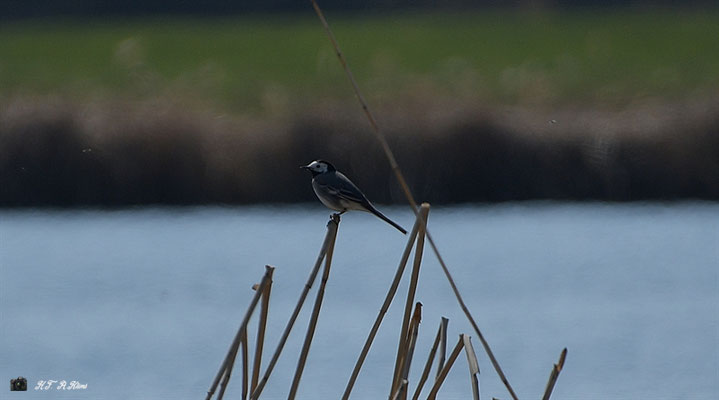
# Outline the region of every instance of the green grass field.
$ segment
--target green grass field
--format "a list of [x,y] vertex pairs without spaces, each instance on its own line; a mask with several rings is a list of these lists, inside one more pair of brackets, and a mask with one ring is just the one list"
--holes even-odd
[[[523,14],[496,11],[465,14],[413,14],[351,17],[327,15],[359,82],[367,93],[378,97],[416,91],[478,98],[504,103],[620,102],[643,97],[685,97],[719,90],[719,13],[695,11],[633,12],[624,11]],[[0,28],[0,91],[6,96],[14,94],[55,93],[79,96],[152,96],[160,94],[200,99],[235,109],[258,109],[268,102],[306,101],[319,96],[348,97],[352,95],[319,22],[310,14],[299,17],[262,15],[224,19],[172,19],[93,21],[28,21],[5,24]]]

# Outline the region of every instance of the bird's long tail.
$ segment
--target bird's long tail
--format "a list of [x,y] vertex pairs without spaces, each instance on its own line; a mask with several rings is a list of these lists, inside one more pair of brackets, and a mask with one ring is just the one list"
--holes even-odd
[[407,234],[407,231],[399,225],[384,215],[370,204],[369,203],[366,207],[369,211],[375,215],[391,225],[404,234]]

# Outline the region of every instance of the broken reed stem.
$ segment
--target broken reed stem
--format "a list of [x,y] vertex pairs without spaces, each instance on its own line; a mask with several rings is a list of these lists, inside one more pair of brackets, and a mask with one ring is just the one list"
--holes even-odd
[[416,389],[414,394],[411,400],[417,400],[426,381],[428,377],[431,370],[432,363],[434,359],[440,340],[442,327],[441,324],[438,330],[423,371]]
[[272,273],[270,273],[270,280],[262,294],[260,313],[260,319],[258,325],[258,329],[256,341],[256,345],[254,357],[253,370],[250,387],[250,392],[254,391],[258,382],[261,365],[261,360],[263,351],[265,334],[269,308],[269,303],[272,285]]
[[315,331],[325,291],[326,286],[329,276],[334,249],[335,241],[331,241],[328,247],[325,258],[325,265],[319,288],[317,293],[313,310],[303,346],[293,380],[288,400],[292,400],[295,398],[299,384],[306,362]]
[[549,400],[555,384],[562,369],[566,358],[567,352],[567,348],[564,348],[561,353],[558,363],[553,365],[553,366],[542,400]]
[[330,219],[327,225],[327,232],[324,241],[317,259],[312,271],[308,279],[282,336],[261,380],[258,382],[257,386],[251,395],[251,400],[257,400],[262,392],[277,362],[295,322],[310,289],[315,280],[322,262],[331,243],[334,245],[340,220],[339,214],[333,214]]
[[[409,329],[409,336],[406,342],[407,349],[406,350],[402,362],[401,382],[408,382],[408,378],[418,335],[419,325],[421,321],[421,313],[422,303],[417,301]],[[402,397],[403,400],[406,400],[407,396],[407,390],[404,390]]]
[[264,289],[268,283],[272,274],[274,267],[267,265],[265,273],[251,302],[244,316],[237,333],[223,362],[210,388],[207,393],[206,400],[211,399],[216,389],[230,362],[230,358],[234,358],[233,353],[236,354],[241,339],[242,331],[246,329],[248,322],[254,311]]
[[459,339],[457,344],[448,358],[447,362],[438,375],[436,380],[428,396],[428,400],[435,400],[438,392],[441,386],[449,372],[464,345],[464,335],[460,333]]
[[471,382],[473,395],[473,400],[479,400],[479,385],[478,376],[480,372],[477,358],[473,346],[471,342],[471,337],[465,334],[464,339],[464,346],[469,368]]
[[357,378],[369,350],[384,317],[389,307],[396,292],[404,270],[413,246],[421,223],[419,219],[416,219],[415,223],[409,235],[408,240],[401,259],[391,285],[379,312],[359,356],[342,397],[343,400],[347,400],[351,393],[354,384]]
[[438,362],[438,366],[436,375],[435,380],[438,378],[444,366],[446,354],[448,325],[449,320],[444,317],[441,318],[440,333],[440,352]]
[[[322,24],[335,50],[337,56],[350,82],[377,139],[380,143],[401,188],[413,212],[419,217],[419,211],[415,200],[401,171],[394,155],[384,135],[379,129],[378,125],[365,100],[361,93],[336,39],[324,15],[315,0],[311,0],[312,5]],[[465,315],[474,329],[490,359],[495,370],[514,400],[518,399],[492,352],[487,341],[483,337],[476,322],[466,306],[442,257],[428,229],[426,235],[432,249],[442,268]]]
[[420,215],[417,219],[420,223],[416,241],[414,263],[406,300],[402,324],[400,332],[392,384],[390,392],[390,397],[397,389],[401,380],[402,367],[407,347],[405,342],[408,338],[408,328],[417,287],[425,240],[426,223],[430,207],[429,203],[422,203],[420,211]]

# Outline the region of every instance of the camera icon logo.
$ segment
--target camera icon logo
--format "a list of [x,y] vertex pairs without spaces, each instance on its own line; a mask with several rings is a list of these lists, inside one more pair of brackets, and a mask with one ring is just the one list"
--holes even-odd
[[16,379],[11,379],[10,382],[10,391],[27,391],[27,379],[21,376]]

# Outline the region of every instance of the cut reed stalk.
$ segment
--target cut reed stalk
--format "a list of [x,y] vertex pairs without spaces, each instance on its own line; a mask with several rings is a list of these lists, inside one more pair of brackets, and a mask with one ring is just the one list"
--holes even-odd
[[[384,134],[380,131],[377,123],[366,102],[340,49],[337,41],[324,15],[315,0],[311,0],[313,7],[319,18],[334,48],[338,58],[368,119],[375,135],[381,146],[413,212],[419,217],[419,210],[416,202]],[[495,370],[514,400],[518,399],[490,348],[488,343],[481,333],[476,322],[466,306],[463,299],[456,286],[450,272],[433,239],[428,229],[426,235],[431,247],[441,266],[465,315],[474,329],[490,359]]]
[[[408,382],[409,373],[412,361],[418,335],[419,325],[421,321],[421,311],[422,303],[418,302],[417,301],[409,329],[409,336],[406,342],[407,349],[406,350],[402,362],[401,382]],[[408,390],[405,389],[402,394],[401,399],[406,400]]]
[[416,241],[414,263],[406,300],[403,318],[399,338],[391,391],[390,396],[396,391],[401,381],[402,367],[404,363],[405,353],[407,348],[406,341],[409,337],[408,332],[409,323],[416,292],[423,253],[425,238],[426,224],[430,207],[429,203],[422,203],[420,211],[420,217],[417,218],[420,223]]
[[442,330],[442,323],[438,329],[438,330],[427,360],[423,371],[418,384],[413,395],[412,400],[417,400],[426,381],[430,373],[432,364],[434,360],[435,355],[440,342],[440,338]]
[[246,328],[250,318],[254,312],[263,291],[270,279],[274,267],[267,265],[265,273],[251,302],[244,316],[237,333],[219,370],[210,388],[207,393],[206,400],[211,399],[223,375],[225,374],[231,358],[234,358],[238,349],[242,333]]
[[546,387],[544,395],[542,399],[545,400],[549,400],[554,387],[560,373],[563,367],[566,358],[567,352],[567,348],[564,348],[561,353],[558,363],[554,364]]
[[333,254],[335,241],[331,241],[326,252],[325,261],[325,265],[319,288],[317,293],[313,310],[311,316],[304,342],[288,398],[288,400],[292,400],[295,398],[313,338],[315,331],[325,291],[326,286],[329,276]]
[[343,400],[348,399],[369,350],[384,317],[396,293],[397,289],[416,238],[421,223],[419,218],[417,218],[408,238],[407,244],[405,248],[391,285],[386,296],[383,304],[369,333],[365,343],[359,356],[342,397]]
[[471,342],[471,337],[465,334],[464,339],[464,346],[468,363],[472,388],[473,398],[475,400],[480,400],[479,391],[479,385],[478,376],[480,371],[477,358],[473,346]]
[[457,344],[448,358],[446,363],[440,372],[428,396],[428,400],[435,400],[438,392],[441,386],[449,372],[460,352],[464,344],[463,334],[461,334]]
[[440,343],[438,365],[437,371],[436,375],[435,380],[437,380],[444,366],[446,354],[448,325],[449,320],[443,316],[441,320],[440,331]]
[[260,313],[260,319],[258,324],[258,328],[254,358],[253,369],[250,387],[250,392],[254,391],[258,382],[261,365],[261,360],[263,351],[266,328],[272,284],[272,273],[270,273],[270,280],[263,293],[262,293]]
[[268,365],[262,378],[258,383],[251,395],[251,400],[257,400],[265,386],[277,362],[299,313],[310,289],[315,280],[322,262],[331,243],[334,245],[340,220],[339,214],[333,214],[327,225],[327,232],[322,246],[316,262],[297,303],[274,353]]

